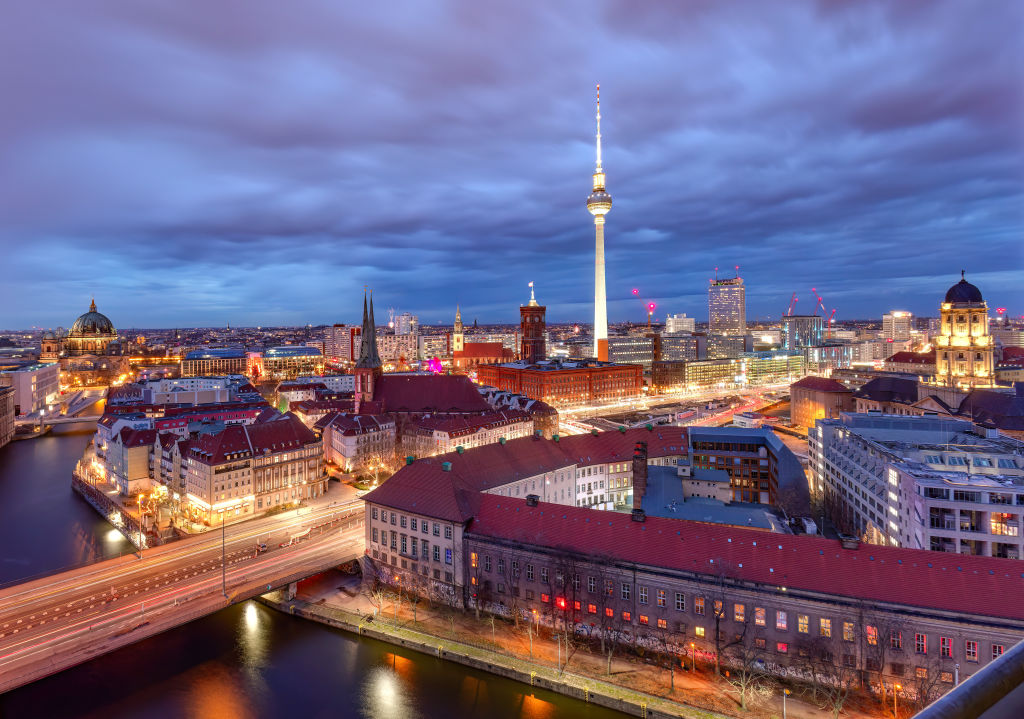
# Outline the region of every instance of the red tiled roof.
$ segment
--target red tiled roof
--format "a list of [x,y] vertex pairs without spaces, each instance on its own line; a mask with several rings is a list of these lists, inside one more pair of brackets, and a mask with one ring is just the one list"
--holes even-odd
[[402,477],[398,482],[398,473],[364,497],[365,501],[396,509],[454,522],[464,522],[474,516],[481,494],[452,472],[445,472],[443,477],[437,477],[441,472],[441,464],[433,465],[422,462],[416,462],[401,469]]
[[492,409],[481,396],[469,378],[461,375],[418,375],[384,374],[376,382],[374,388],[374,401],[382,401],[385,412],[415,412],[419,413],[450,412],[486,412]]
[[879,602],[887,602],[959,613],[969,610],[973,614],[1024,620],[1024,603],[1008,599],[1024,595],[1024,573],[1019,561],[863,544],[856,550],[842,549],[837,541],[818,537],[771,534],[756,530],[675,519],[647,517],[645,522],[633,522],[628,514],[543,503],[531,508],[524,500],[481,493],[469,534],[549,547],[563,548],[583,554],[669,569],[718,575],[724,566],[730,578]]
[[936,363],[936,355],[934,350],[928,353],[918,353],[907,351],[900,351],[885,359],[885,362],[889,363],[910,364],[927,365]]
[[123,427],[119,434],[121,444],[125,447],[138,447],[146,445],[154,445],[157,438],[157,434],[156,430],[150,429],[142,429],[136,430],[129,427]]
[[490,412],[478,415],[435,415],[421,418],[414,423],[416,427],[430,432],[437,431],[447,432],[450,436],[471,434],[483,428],[494,426],[499,426],[512,423],[529,421],[531,417],[528,413],[518,410],[507,409]]
[[510,350],[505,349],[501,342],[465,342],[463,351],[457,351],[453,353],[453,359],[502,359],[506,357],[511,358],[513,354]]
[[849,393],[852,391],[841,383],[833,379],[821,377],[808,376],[790,385],[790,389],[797,388],[811,391],[826,392],[838,392]]
[[318,389],[326,390],[328,388],[325,384],[318,382],[309,383],[293,382],[281,382],[277,388],[276,393],[302,391],[314,391]]
[[340,432],[344,435],[355,436],[353,435],[380,431],[386,428],[394,429],[396,423],[390,417],[386,416],[363,414],[334,413],[329,423],[333,430]]
[[354,400],[350,399],[332,399],[328,400],[304,400],[289,404],[290,409],[297,412],[308,413],[321,410],[326,411],[353,411],[354,407]]
[[[422,508],[427,507],[432,511],[442,511],[412,495],[406,496],[405,487],[433,486],[434,490],[447,496],[454,488],[479,492],[569,466],[631,461],[636,441],[648,442],[648,456],[653,458],[686,453],[687,432],[685,428],[666,426],[651,430],[641,429],[564,437],[558,441],[527,437],[470,449],[461,454],[455,452],[422,459],[403,467],[378,489],[366,495],[365,501],[412,512],[429,513]],[[451,463],[451,471],[445,471],[444,463]],[[412,506],[413,500],[419,502],[419,509]],[[447,512],[452,506],[445,504]]]
[[190,446],[190,456],[206,464],[215,465],[230,461],[229,455],[238,455],[232,459],[252,456],[254,454],[273,453],[295,449],[318,440],[315,434],[310,430],[293,414],[287,413],[277,419],[259,424],[247,425],[231,425],[216,434],[201,434]]

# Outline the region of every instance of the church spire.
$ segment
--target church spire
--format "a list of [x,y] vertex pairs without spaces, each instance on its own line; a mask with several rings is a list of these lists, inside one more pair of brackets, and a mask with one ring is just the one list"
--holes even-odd
[[364,292],[363,322],[362,322],[360,355],[356,367],[368,369],[379,369],[382,364],[378,353],[374,317],[372,295],[372,290],[369,297],[369,304],[367,310],[367,298]]

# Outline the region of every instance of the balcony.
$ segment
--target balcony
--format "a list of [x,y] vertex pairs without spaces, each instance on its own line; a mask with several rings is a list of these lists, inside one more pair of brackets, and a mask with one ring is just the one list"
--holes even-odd
[[940,529],[944,530],[955,531],[957,527],[956,519],[950,518],[932,517],[929,522],[929,526],[934,529]]

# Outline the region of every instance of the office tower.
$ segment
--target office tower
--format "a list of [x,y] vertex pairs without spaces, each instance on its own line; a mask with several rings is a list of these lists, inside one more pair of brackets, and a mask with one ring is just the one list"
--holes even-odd
[[667,315],[664,334],[693,333],[695,330],[695,319],[684,314],[671,314]]
[[896,342],[909,340],[912,326],[913,328],[913,316],[910,312],[902,311],[892,311],[883,315],[883,321],[882,338]]
[[742,277],[726,279],[711,279],[708,294],[709,318],[708,334],[731,335],[742,335],[746,333],[745,296],[745,286]]

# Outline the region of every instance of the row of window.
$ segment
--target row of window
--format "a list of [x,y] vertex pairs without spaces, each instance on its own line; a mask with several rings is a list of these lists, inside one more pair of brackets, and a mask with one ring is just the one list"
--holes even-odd
[[[379,520],[385,523],[389,523],[393,526],[407,527],[412,531],[422,531],[423,534],[431,534],[431,523],[426,520],[420,520],[414,517],[410,518],[393,511],[383,510],[373,507],[371,510],[371,516],[373,520]],[[441,524],[434,522],[432,525],[432,532],[433,536],[440,536],[441,532]],[[443,528],[445,539],[452,539],[452,525],[445,525]]]

